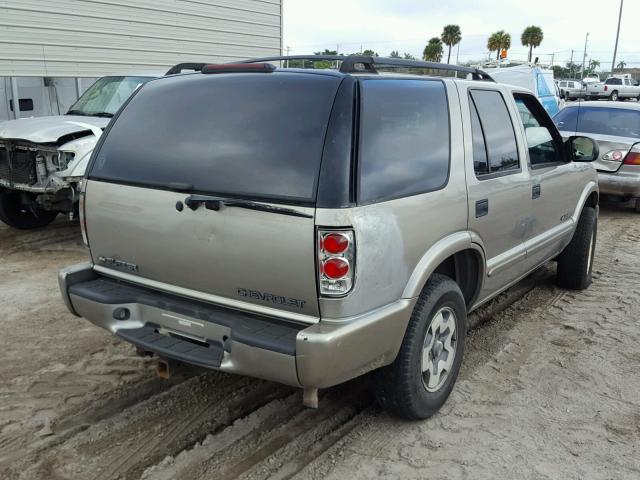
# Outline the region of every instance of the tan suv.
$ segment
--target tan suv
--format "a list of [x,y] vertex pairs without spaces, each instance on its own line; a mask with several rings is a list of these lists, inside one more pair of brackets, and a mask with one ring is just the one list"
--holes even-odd
[[[139,351],[208,368],[254,376],[304,388],[305,404],[317,405],[317,388],[330,387],[375,369],[376,394],[382,406],[405,418],[428,418],[445,402],[456,380],[464,352],[467,314],[546,262],[557,257],[559,284],[580,290],[589,286],[596,233],[598,194],[596,173],[589,161],[597,156],[596,144],[583,136],[563,141],[550,118],[531,91],[497,84],[479,70],[424,62],[364,57],[312,57],[316,60],[341,63],[340,70],[275,68],[282,57],[206,67],[201,72],[148,81],[122,108],[95,149],[85,182],[81,208],[83,233],[92,261],[60,272],[61,292],[70,310],[136,346]],[[428,71],[432,76],[379,72],[399,67]],[[285,59],[293,65],[300,57]]]

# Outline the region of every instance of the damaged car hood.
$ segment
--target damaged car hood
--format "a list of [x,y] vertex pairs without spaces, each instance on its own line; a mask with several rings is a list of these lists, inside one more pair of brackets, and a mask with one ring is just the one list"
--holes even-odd
[[[66,135],[86,131],[88,126],[96,127],[100,129],[106,127],[111,118],[73,115],[59,115],[55,116],[38,117],[26,118],[2,122],[0,124],[0,138],[9,139],[17,139],[24,140],[36,143],[57,143],[60,138]],[[85,126],[77,125],[84,124]]]

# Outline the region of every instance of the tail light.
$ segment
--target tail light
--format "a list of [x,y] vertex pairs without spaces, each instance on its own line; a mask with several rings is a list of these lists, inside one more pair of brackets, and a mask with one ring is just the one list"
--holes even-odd
[[615,161],[620,162],[622,161],[624,157],[626,152],[625,152],[618,150],[612,150],[603,155],[602,158],[604,160]]
[[608,86],[606,85],[604,85],[604,91],[608,91]]
[[635,148],[629,152],[625,158],[623,164],[626,165],[631,165],[640,166],[640,150],[637,148]]
[[318,270],[320,295],[330,297],[339,297],[348,294],[353,287],[355,276],[355,239],[353,230],[338,230],[318,229]]
[[82,239],[84,244],[88,249],[89,245],[87,233],[85,211],[85,200],[86,180],[81,181],[79,196],[79,220],[81,229]]

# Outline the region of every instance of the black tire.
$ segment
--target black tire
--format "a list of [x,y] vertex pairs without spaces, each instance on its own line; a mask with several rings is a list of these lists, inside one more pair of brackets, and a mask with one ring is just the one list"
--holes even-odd
[[[374,372],[375,393],[379,404],[391,414],[410,420],[425,419],[435,414],[447,399],[456,381],[463,358],[466,333],[466,305],[459,287],[451,278],[435,273],[430,279],[419,297],[409,323],[398,355],[393,363]],[[456,338],[450,343],[454,353],[452,365],[446,375],[441,379],[441,383],[434,386],[435,391],[428,391],[424,377],[427,373],[422,371],[423,351],[429,330],[437,314],[442,311],[446,314],[445,323],[454,322]],[[449,352],[445,358],[440,355],[446,351],[445,342],[435,341],[431,354],[438,346],[438,355],[446,362]],[[452,332],[448,326],[443,332]],[[441,363],[434,361],[433,365]]]
[[23,205],[23,195],[19,192],[5,191],[0,193],[0,220],[9,226],[17,229],[26,230],[44,227],[50,224],[56,217],[59,212],[42,210],[36,207],[28,207]]
[[575,290],[582,290],[587,288],[592,282],[592,271],[597,235],[597,213],[595,208],[591,207],[585,207],[582,212],[575,231],[572,240],[558,257],[557,270],[557,281],[558,285],[564,288]]
[[618,101],[619,99],[618,92],[614,90],[610,95],[609,98],[610,101]]
[[636,198],[634,204],[634,210],[636,213],[640,213],[640,198]]

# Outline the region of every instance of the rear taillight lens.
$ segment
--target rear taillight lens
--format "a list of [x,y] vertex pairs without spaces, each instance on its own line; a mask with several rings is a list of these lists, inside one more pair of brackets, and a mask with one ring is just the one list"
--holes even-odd
[[603,160],[616,161],[620,162],[621,161],[622,161],[625,155],[626,151],[614,150],[613,150],[604,154],[602,157]]
[[89,247],[86,225],[85,208],[85,199],[86,181],[82,180],[80,185],[79,202],[79,220],[81,229],[82,239],[85,246]]
[[353,287],[355,276],[355,239],[353,230],[338,230],[318,229],[318,269],[320,293],[322,296],[337,297],[346,295]]
[[608,86],[606,85],[604,85],[604,91],[608,91]]
[[626,165],[635,165],[640,166],[640,152],[634,151],[630,151],[625,158],[623,163]]

